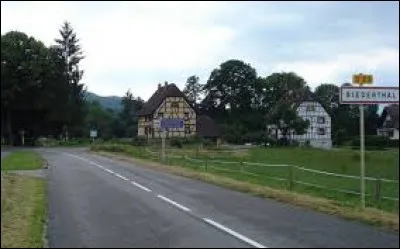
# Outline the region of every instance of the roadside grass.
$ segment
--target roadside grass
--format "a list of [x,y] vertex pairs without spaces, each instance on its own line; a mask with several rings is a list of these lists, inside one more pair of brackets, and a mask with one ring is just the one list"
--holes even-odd
[[1,187],[1,248],[44,248],[44,232],[46,207],[45,200],[45,182],[43,179],[20,176],[13,174],[2,172]]
[[28,151],[17,151],[11,153],[1,161],[1,170],[32,170],[41,169],[44,167],[45,163],[44,159],[37,153],[36,152]]
[[201,170],[201,166],[192,164],[191,167],[171,166],[163,165],[157,162],[149,160],[152,157],[145,153],[145,148],[139,148],[132,153],[119,151],[110,152],[102,151],[95,147],[95,153],[104,156],[133,163],[136,165],[162,171],[211,183],[216,185],[246,193],[263,198],[274,199],[284,203],[288,203],[344,218],[345,219],[358,221],[397,232],[399,231],[399,218],[398,213],[394,213],[369,207],[362,209],[356,206],[350,205],[346,206],[338,201],[328,199],[295,192],[275,187],[264,186],[260,184],[233,178],[230,176],[219,175],[215,172],[209,171],[205,172]]

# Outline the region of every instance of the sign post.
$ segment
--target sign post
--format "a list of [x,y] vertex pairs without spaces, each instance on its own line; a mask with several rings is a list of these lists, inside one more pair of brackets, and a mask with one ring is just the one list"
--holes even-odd
[[360,175],[361,185],[360,187],[361,191],[361,204],[362,208],[365,208],[365,147],[365,140],[364,142],[365,137],[365,133],[364,116],[364,105],[360,103],[359,107],[360,113],[360,163],[361,173],[360,171],[361,177]]
[[361,204],[362,208],[365,208],[365,134],[364,111],[364,105],[380,104],[387,103],[399,103],[399,87],[363,87],[363,85],[371,85],[373,82],[373,76],[371,75],[358,74],[353,76],[353,84],[357,84],[360,86],[356,87],[348,86],[340,88],[340,100],[341,104],[359,104],[360,118],[360,182],[361,200]]
[[166,131],[164,128],[161,133],[162,143],[161,154],[161,158],[162,162],[165,162],[166,152]]
[[90,130],[90,136],[92,139],[92,143],[94,144],[95,139],[97,136],[97,130]]
[[166,136],[166,130],[169,129],[180,129],[184,128],[184,120],[179,118],[169,118],[165,119],[161,119],[159,122],[159,127],[162,131],[161,136],[162,139],[161,158],[163,162],[165,161],[166,153],[165,154],[166,146],[166,140],[165,142]]

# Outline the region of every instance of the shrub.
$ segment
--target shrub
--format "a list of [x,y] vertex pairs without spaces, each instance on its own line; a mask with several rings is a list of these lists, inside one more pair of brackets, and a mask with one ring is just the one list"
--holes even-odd
[[183,147],[182,140],[179,138],[171,138],[170,141],[170,145],[171,147],[175,147],[182,148]]
[[143,146],[147,145],[147,139],[143,137],[134,137],[132,140],[132,145],[137,146]]
[[112,152],[124,152],[126,151],[126,147],[125,145],[117,144],[108,144],[106,145],[94,145],[93,148],[95,150],[100,150]]
[[34,143],[35,146],[54,146],[58,143],[57,142],[54,138],[50,137],[40,137],[36,139]]
[[215,145],[215,143],[210,139],[204,139],[203,141],[203,145],[207,147],[210,147]]
[[[376,135],[371,135],[369,136],[365,136],[365,149],[372,150],[381,150],[388,146],[388,139],[382,136]],[[360,138],[358,137],[355,138],[354,137],[351,143],[353,149],[359,149],[360,147]]]
[[391,148],[399,148],[399,140],[393,140],[389,139],[388,142],[387,146]]

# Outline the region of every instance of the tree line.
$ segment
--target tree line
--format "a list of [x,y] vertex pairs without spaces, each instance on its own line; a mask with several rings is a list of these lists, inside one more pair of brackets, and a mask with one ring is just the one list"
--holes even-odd
[[[122,110],[118,112],[101,107],[97,101],[88,102],[85,98],[86,85],[81,81],[84,72],[79,63],[85,58],[77,36],[70,23],[64,22],[59,31],[59,37],[54,40],[54,44],[47,46],[42,42],[22,32],[12,31],[1,36],[1,133],[3,142],[18,143],[21,132],[34,140],[40,136],[50,136],[66,140],[78,137],[88,137],[89,129],[96,129],[101,137],[106,139],[116,137],[134,137],[137,133],[137,113],[145,102],[128,90],[122,100]],[[266,137],[266,125],[274,124],[281,128],[285,134],[293,131],[298,134],[304,133],[308,125],[307,121],[300,119],[290,103],[310,88],[302,77],[292,72],[282,72],[260,77],[256,70],[249,64],[239,60],[228,60],[213,70],[205,83],[201,85],[199,77],[195,75],[188,77],[183,91],[199,112],[209,115],[220,124],[223,139],[234,144],[258,140]],[[314,91],[332,117],[332,136],[334,143],[339,144],[348,138],[358,136],[358,110],[357,106],[339,104],[339,87],[332,83],[322,83]],[[375,134],[378,122],[377,105],[366,107],[366,134]]]
[[[267,76],[258,76],[256,69],[249,64],[239,60],[228,60],[212,71],[207,81],[202,85],[197,76],[190,76],[186,81],[184,92],[200,111],[208,114],[220,124],[224,140],[234,143],[253,142],[267,139],[269,135],[266,129],[267,125],[275,125],[281,129],[284,136],[292,132],[299,135],[304,134],[309,124],[298,116],[293,102],[305,95],[305,91],[311,91],[305,80],[294,72],[285,72],[273,73]],[[322,83],[315,89],[314,94],[332,118],[332,137],[334,144],[340,144],[359,135],[359,110],[357,105],[341,105],[339,98],[340,88],[338,83]],[[370,105],[365,108],[366,135],[375,135],[379,122],[378,105]],[[348,85],[348,82],[341,85]]]

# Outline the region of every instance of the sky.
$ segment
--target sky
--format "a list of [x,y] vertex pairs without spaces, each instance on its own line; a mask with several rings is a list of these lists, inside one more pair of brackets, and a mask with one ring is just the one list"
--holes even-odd
[[175,82],[182,90],[188,76],[199,75],[201,83],[206,83],[211,71],[228,59],[238,59],[250,64],[256,69],[259,76],[267,76],[274,72],[294,72],[304,78],[312,89],[322,83],[333,83],[339,85],[350,81],[353,73],[366,73],[373,74],[376,86],[399,86],[399,2],[376,1],[340,2],[164,2],[67,2],[13,2],[1,1],[1,34],[14,30],[21,31],[42,41],[47,45],[54,44],[54,39],[59,37],[59,29],[64,21],[69,21],[76,32],[85,56],[80,67],[85,71],[83,81],[91,92],[104,96],[122,96],[129,88],[134,95],[147,100],[156,89],[159,82]]

